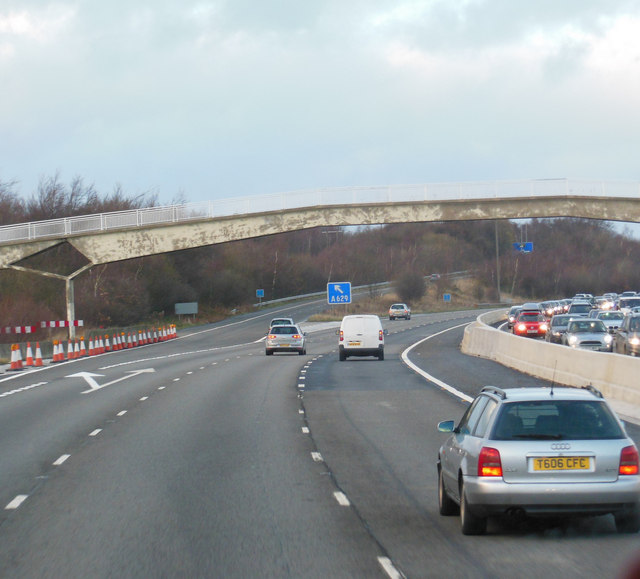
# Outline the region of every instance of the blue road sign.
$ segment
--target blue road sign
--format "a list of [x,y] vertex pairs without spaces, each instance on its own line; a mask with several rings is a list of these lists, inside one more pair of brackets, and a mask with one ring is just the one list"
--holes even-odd
[[351,282],[333,282],[327,284],[327,300],[329,304],[346,304],[351,303]]
[[533,250],[533,242],[514,242],[513,245],[514,249],[523,253],[531,253]]
[[256,297],[261,298],[263,298],[265,294],[264,289],[256,289]]
[[443,301],[446,302],[451,302],[451,295],[452,294],[446,293],[444,294],[443,295]]

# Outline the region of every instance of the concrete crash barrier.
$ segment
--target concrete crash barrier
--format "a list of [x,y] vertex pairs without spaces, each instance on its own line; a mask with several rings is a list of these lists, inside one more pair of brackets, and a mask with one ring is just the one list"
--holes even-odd
[[476,321],[465,328],[461,349],[463,353],[493,360],[507,366],[537,377],[559,384],[579,387],[588,385],[592,385],[599,389],[607,399],[612,399],[623,404],[640,406],[640,358],[605,352],[578,350],[563,345],[551,344],[537,339],[523,338],[494,328],[489,325],[506,320],[506,313],[501,310],[486,313],[479,316]]

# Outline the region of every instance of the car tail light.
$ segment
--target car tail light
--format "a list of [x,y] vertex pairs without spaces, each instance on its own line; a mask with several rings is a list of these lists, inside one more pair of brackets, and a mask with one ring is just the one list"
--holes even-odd
[[344,332],[341,330],[340,329],[339,336],[339,340],[340,342],[344,341]]
[[383,330],[379,330],[379,341],[383,341],[383,337],[384,335]]
[[294,339],[300,339],[301,337],[301,335],[297,334],[295,334],[291,337]]
[[480,452],[478,463],[478,476],[502,477],[503,475],[501,463],[500,454],[497,449],[489,447],[483,447]]
[[619,474],[622,475],[637,475],[639,472],[639,456],[637,448],[633,445],[622,448],[620,457]]
[[276,339],[276,335],[274,334],[269,334],[267,338],[270,340],[272,340]]

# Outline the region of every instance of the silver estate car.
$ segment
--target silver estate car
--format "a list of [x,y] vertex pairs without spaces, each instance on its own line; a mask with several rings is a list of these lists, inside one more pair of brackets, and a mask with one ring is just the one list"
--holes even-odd
[[528,516],[576,516],[613,514],[617,531],[621,533],[637,533],[640,529],[640,482],[638,449],[626,433],[624,427],[598,390],[594,388],[546,387],[502,389],[487,385],[467,410],[456,427],[453,420],[439,423],[438,430],[449,434],[440,449],[437,459],[439,511],[444,517],[460,513],[462,533],[466,535],[484,534],[488,517],[506,515],[524,518]]
[[271,355],[275,352],[297,352],[301,355],[306,355],[305,333],[301,331],[299,327],[295,325],[275,325],[270,329],[265,342],[265,352],[267,356]]

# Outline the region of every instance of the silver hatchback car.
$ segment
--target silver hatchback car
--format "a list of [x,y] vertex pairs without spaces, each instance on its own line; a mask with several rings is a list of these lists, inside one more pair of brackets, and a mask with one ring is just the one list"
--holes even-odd
[[301,331],[299,327],[295,325],[273,325],[270,329],[266,337],[265,346],[265,355],[271,355],[275,352],[296,352],[301,355],[306,355],[305,333]]
[[638,449],[626,433],[622,424],[596,388],[547,387],[502,389],[489,386],[484,388],[467,410],[457,426],[452,420],[439,423],[438,430],[450,434],[440,448],[437,461],[440,515],[460,514],[462,533],[466,535],[484,534],[489,516],[511,515],[518,517],[534,516],[613,515],[618,533],[637,533],[640,529],[640,482]]

